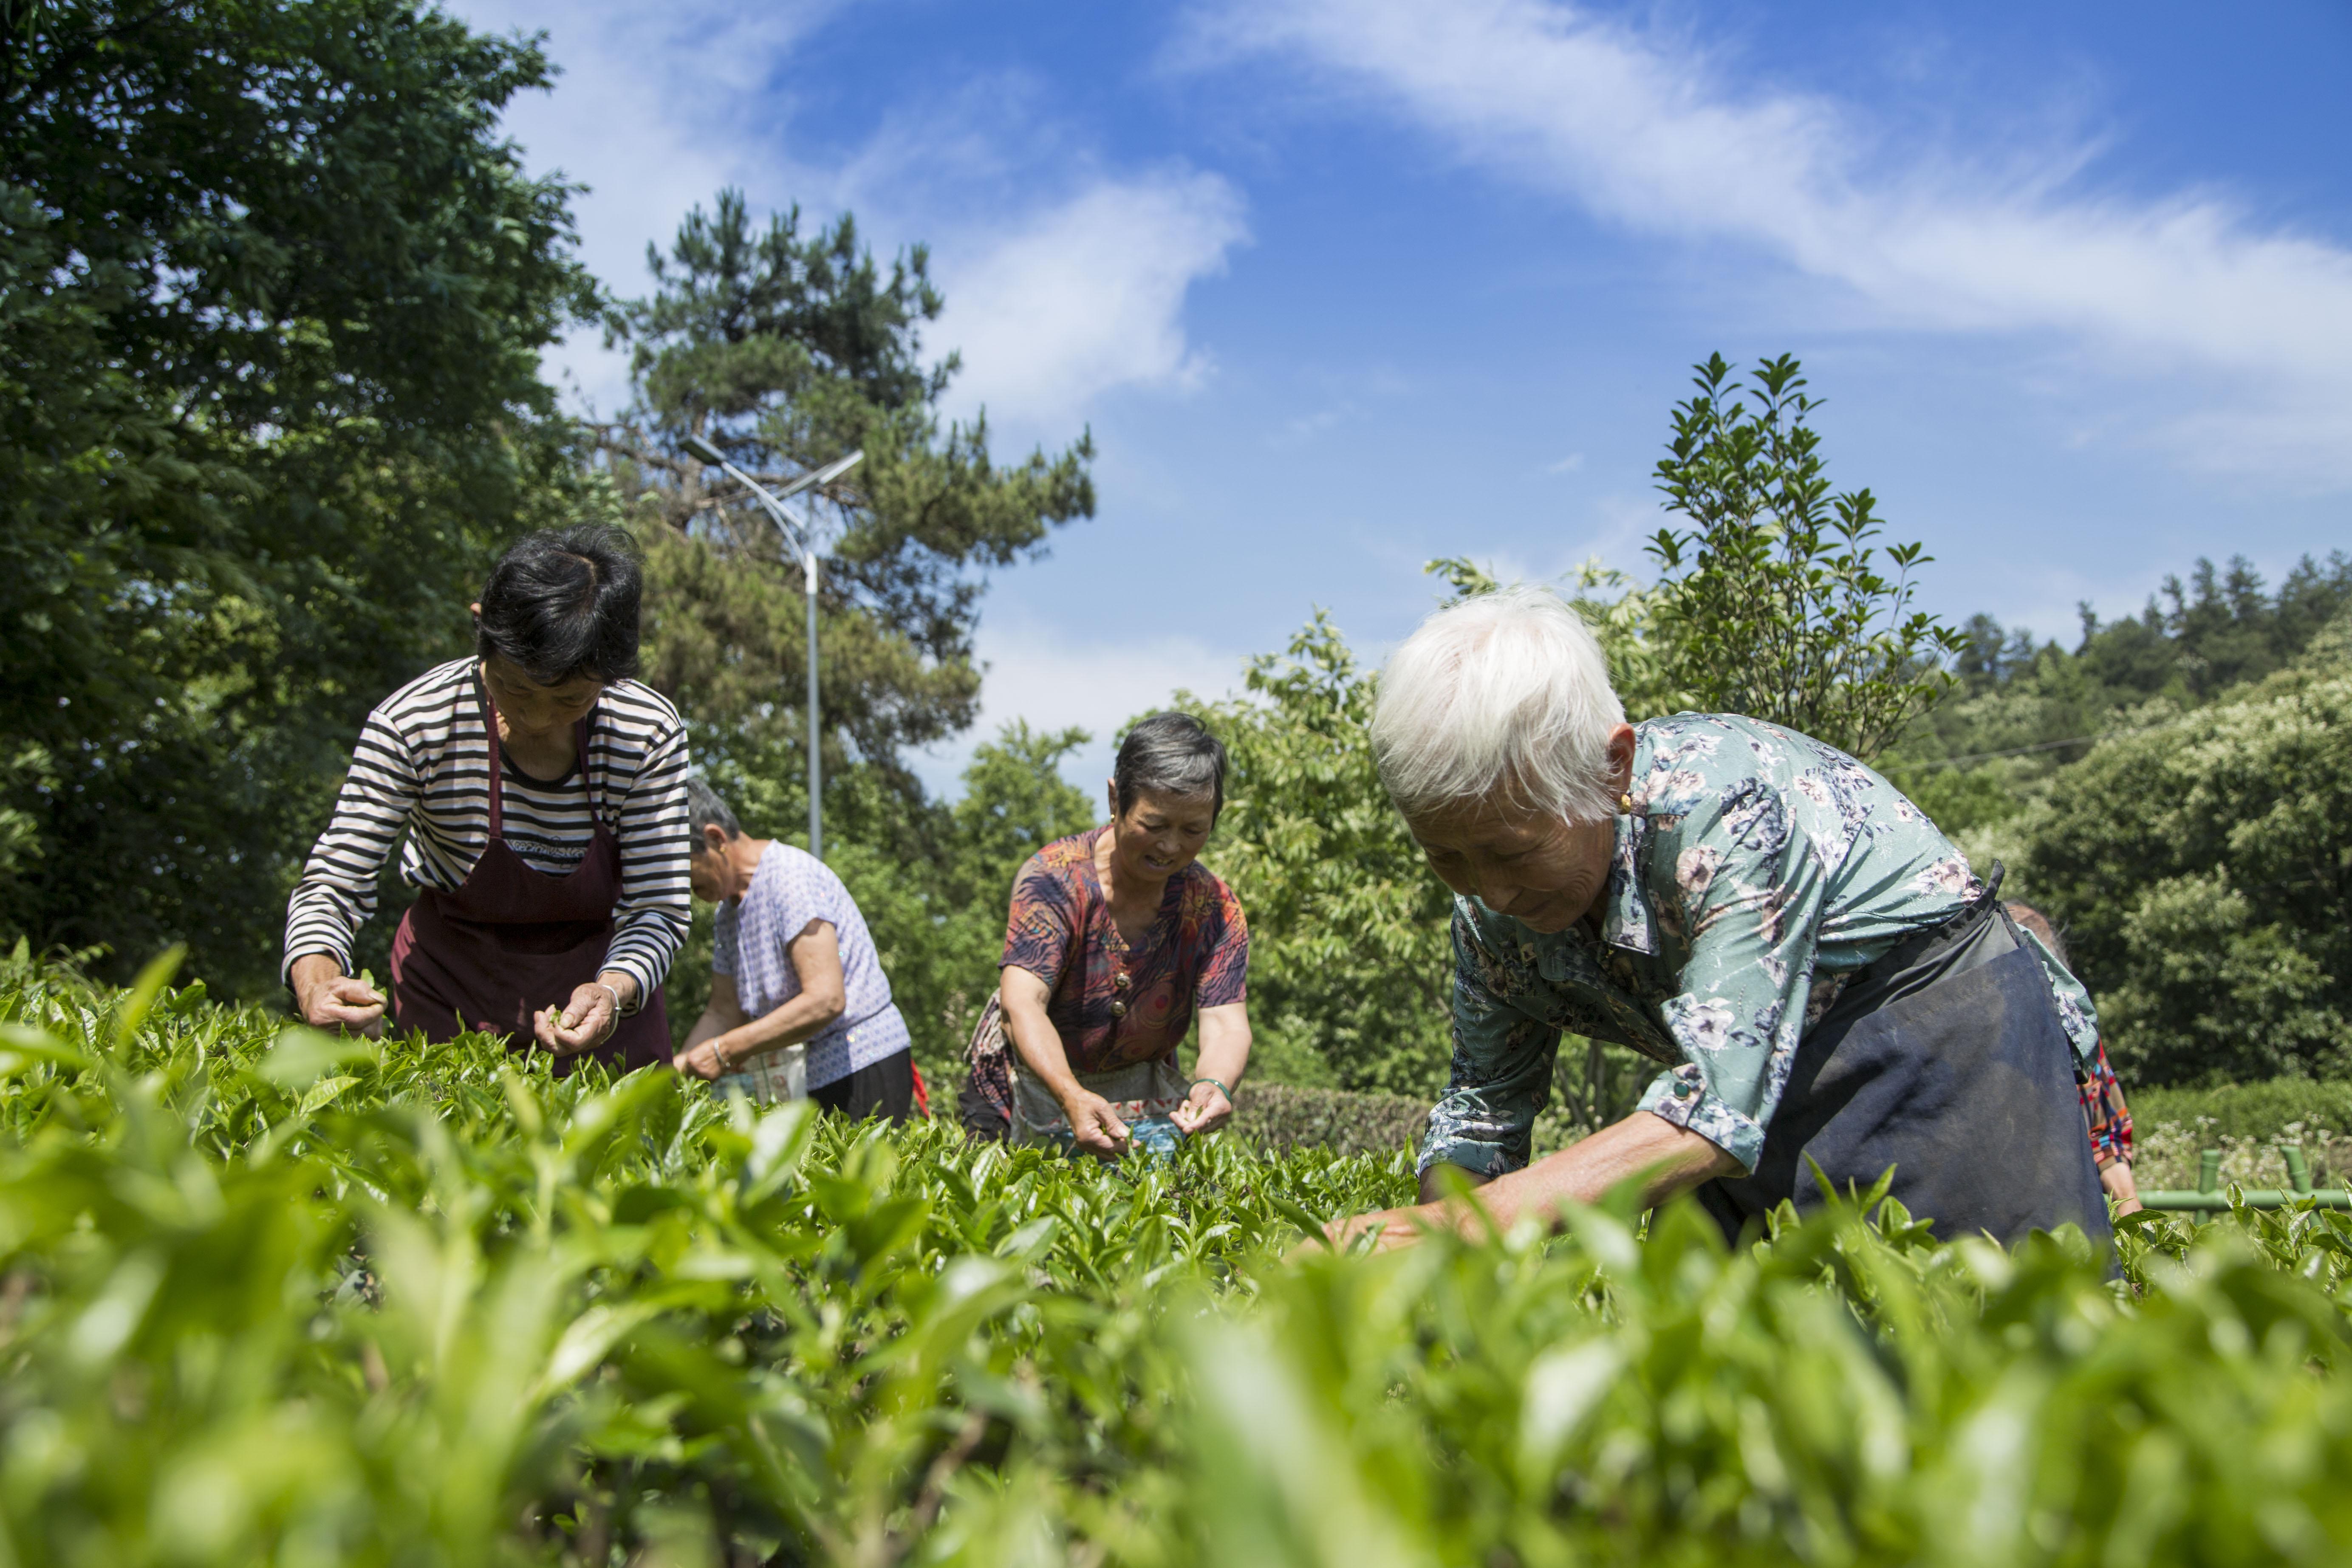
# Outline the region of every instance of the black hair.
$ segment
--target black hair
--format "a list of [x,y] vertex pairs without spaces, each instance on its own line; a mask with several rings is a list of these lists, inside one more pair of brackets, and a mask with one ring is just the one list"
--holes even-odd
[[1226,757],[1223,746],[1196,717],[1180,712],[1164,710],[1135,723],[1124,738],[1118,752],[1113,775],[1116,809],[1124,816],[1140,792],[1189,796],[1207,793],[1213,797],[1213,819],[1222,812]]
[[620,529],[597,523],[532,532],[511,545],[494,568],[482,594],[476,623],[478,653],[516,665],[539,684],[552,685],[583,677],[611,684],[637,673],[642,577],[632,539]]
[[702,777],[694,774],[688,779],[688,823],[691,852],[699,853],[705,849],[705,827],[718,826],[727,839],[741,837],[742,830],[737,818],[726,803]]

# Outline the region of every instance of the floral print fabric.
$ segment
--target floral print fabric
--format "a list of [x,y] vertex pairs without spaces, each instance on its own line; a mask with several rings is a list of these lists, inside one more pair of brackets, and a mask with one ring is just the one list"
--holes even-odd
[[[1472,900],[1456,898],[1452,928],[1455,965],[1451,1085],[1432,1113],[1420,1166],[1447,1162],[1487,1178],[1524,1166],[1562,1030],[1633,1047],[1668,1067],[1643,1097],[1641,1108],[1702,1134],[1754,1171],[1802,1034],[1827,1012],[1845,983],[1906,936],[1956,916],[1984,891],[1966,859],[1915,805],[1872,770],[1837,750],[1778,726],[1738,716],[1684,714],[1638,724],[1630,811],[1616,817],[1616,859],[1600,904],[1598,941],[1580,925],[1544,935]],[[2062,1025],[2084,1059],[2096,1050],[2096,1022],[2087,994],[2039,942],[2027,938],[2051,984]]]
[[2094,1059],[2077,1069],[2078,1092],[2095,1161],[2101,1168],[2116,1162],[2130,1163],[2133,1158],[2133,1125],[2128,1108],[2102,1042],[2097,1047]]
[[1157,916],[1141,941],[1130,947],[1118,934],[1095,868],[1094,847],[1106,827],[1087,830],[1047,845],[1025,863],[1014,882],[1002,966],[1018,966],[1038,976],[1050,988],[1046,1012],[1061,1038],[1071,1068],[1081,1077],[1157,1060],[1172,1062],[1196,1010],[1245,1000],[1248,937],[1242,908],[1223,882],[1197,861],[1170,879]]

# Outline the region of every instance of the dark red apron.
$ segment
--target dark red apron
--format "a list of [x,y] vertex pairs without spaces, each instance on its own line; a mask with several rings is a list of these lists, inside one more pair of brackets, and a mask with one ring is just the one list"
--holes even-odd
[[[621,887],[619,847],[590,793],[593,834],[578,866],[561,878],[534,870],[502,838],[501,757],[494,703],[481,692],[488,744],[488,842],[462,886],[455,893],[423,888],[397,930],[391,952],[395,1025],[441,1043],[469,1028],[506,1037],[509,1049],[529,1051],[536,1042],[530,1014],[551,1005],[561,1007],[603,968]],[[670,1060],[673,1051],[661,990],[657,987],[636,1015],[622,1018],[614,1036],[595,1050],[557,1059],[556,1072],[568,1073],[582,1057],[593,1055],[619,1070]],[[584,718],[575,728],[576,770],[587,790],[587,726]]]

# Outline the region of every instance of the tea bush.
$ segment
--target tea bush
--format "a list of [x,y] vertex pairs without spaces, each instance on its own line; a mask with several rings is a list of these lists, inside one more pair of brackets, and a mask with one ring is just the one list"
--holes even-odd
[[1428,1101],[1403,1096],[1276,1083],[1251,1082],[1241,1087],[1231,1128],[1238,1137],[1280,1151],[1318,1146],[1342,1155],[1381,1154],[1417,1148],[1431,1108]]
[[160,983],[114,994],[18,963],[0,983],[0,1552],[9,1563],[2208,1563],[2340,1561],[2352,1532],[2352,1397],[2342,1380],[2352,1220],[2316,1212],[2137,1220],[2122,1237],[2121,1280],[2076,1240],[1941,1245],[1895,1205],[1842,1204],[1733,1254],[1693,1210],[1579,1212],[1556,1239],[1528,1231],[1374,1258],[1334,1257],[1299,1237],[1323,1216],[1408,1195],[1409,1161],[1198,1141],[1171,1163],[1097,1168],[962,1141],[948,1125],[889,1132],[723,1100],[669,1075],[554,1077],[477,1038],[441,1047],[331,1040]]

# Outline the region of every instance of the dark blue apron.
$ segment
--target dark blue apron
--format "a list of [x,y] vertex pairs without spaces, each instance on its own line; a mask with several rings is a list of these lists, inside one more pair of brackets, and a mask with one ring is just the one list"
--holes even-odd
[[1816,1163],[1839,1193],[1868,1189],[1892,1166],[1892,1195],[1947,1239],[1981,1231],[2011,1246],[2032,1231],[2073,1223],[2101,1245],[2113,1237],[2075,1089],[2073,1046],[2062,1027],[2046,975],[1998,900],[1998,868],[1980,900],[1948,923],[1908,939],[1851,980],[1831,1009],[1801,1041],[1754,1175],[1705,1183],[1696,1195],[1734,1239],[1784,1199],[1804,1213],[1822,1204],[1811,1166]]

